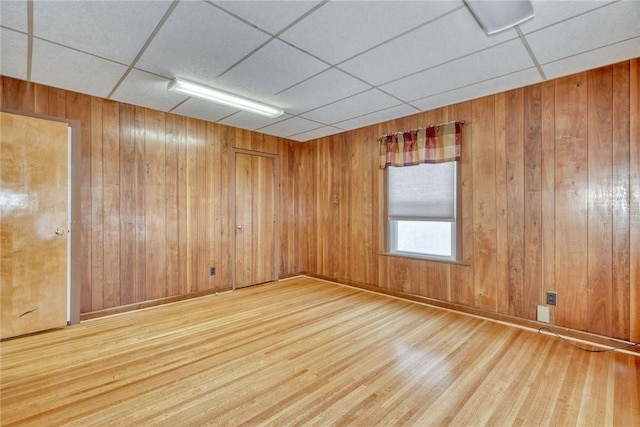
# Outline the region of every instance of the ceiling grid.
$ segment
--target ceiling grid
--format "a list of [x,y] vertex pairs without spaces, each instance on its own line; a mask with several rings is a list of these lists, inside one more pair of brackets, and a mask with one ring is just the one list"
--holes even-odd
[[[463,0],[426,1],[312,0],[273,1],[267,0],[148,0],[59,0],[0,0],[0,74],[43,84],[300,141],[309,140],[443,106],[544,81],[640,56],[640,0],[584,0],[568,1],[532,0],[535,17],[517,26],[492,35],[486,35]],[[185,79],[281,108],[286,113],[274,120],[168,91],[167,83],[174,78]]]

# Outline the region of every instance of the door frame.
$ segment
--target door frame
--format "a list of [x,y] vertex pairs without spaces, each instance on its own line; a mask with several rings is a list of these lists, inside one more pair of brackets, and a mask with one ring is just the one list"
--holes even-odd
[[280,241],[279,214],[280,183],[279,160],[279,155],[233,147],[231,151],[231,187],[229,205],[230,203],[230,224],[229,229],[231,230],[232,242],[232,253],[231,258],[232,272],[232,290],[236,291],[236,199],[236,155],[241,154],[265,157],[273,159],[275,172],[274,183],[275,187],[274,196],[274,209],[275,213],[274,236],[274,242],[273,279],[275,281],[279,280]]
[[1,112],[52,121],[66,123],[71,130],[71,137],[67,152],[68,159],[69,189],[69,222],[71,229],[67,255],[68,259],[68,275],[67,279],[68,309],[67,320],[68,324],[80,324],[81,266],[78,261],[82,252],[81,243],[81,205],[80,198],[81,168],[81,122],[76,120],[6,108],[0,108]]

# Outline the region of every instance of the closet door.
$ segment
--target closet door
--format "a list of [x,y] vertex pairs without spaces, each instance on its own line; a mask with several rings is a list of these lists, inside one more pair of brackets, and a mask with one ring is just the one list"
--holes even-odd
[[272,157],[237,152],[235,158],[235,288],[239,288],[266,282],[277,280],[276,257],[276,159]]
[[63,326],[67,325],[68,188],[68,126],[64,123],[5,113],[1,113],[0,171],[0,259],[1,305],[2,313],[1,338],[5,338]]

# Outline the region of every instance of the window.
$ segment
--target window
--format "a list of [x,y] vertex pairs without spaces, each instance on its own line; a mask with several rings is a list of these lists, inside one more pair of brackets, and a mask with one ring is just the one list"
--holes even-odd
[[457,172],[458,162],[450,162],[388,168],[388,249],[390,253],[437,259],[458,260],[457,181]]

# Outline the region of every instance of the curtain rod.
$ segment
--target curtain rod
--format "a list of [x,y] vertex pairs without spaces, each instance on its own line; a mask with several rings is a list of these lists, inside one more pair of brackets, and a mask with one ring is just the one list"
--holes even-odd
[[[453,121],[443,122],[438,124],[425,126],[424,128],[432,127],[436,127],[452,123],[459,123],[463,126],[465,124],[465,120],[458,121],[454,120]],[[392,133],[391,135],[395,134],[399,133],[414,132],[418,132],[417,131],[422,128],[416,128],[418,129],[413,129],[409,131],[405,131]],[[384,138],[385,138],[389,135],[390,135],[385,133],[382,137],[378,138],[378,140]]]

